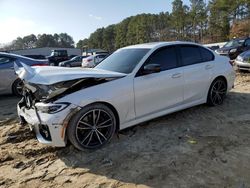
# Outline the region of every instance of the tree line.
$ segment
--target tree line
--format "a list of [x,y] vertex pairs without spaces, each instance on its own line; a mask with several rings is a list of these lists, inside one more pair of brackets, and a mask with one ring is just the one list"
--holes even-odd
[[0,50],[4,50],[6,51],[10,50],[25,49],[35,48],[46,47],[58,47],[69,48],[74,47],[74,41],[72,37],[66,33],[61,33],[59,34],[55,33],[54,35],[50,34],[40,34],[36,36],[37,35],[31,34],[23,37],[19,37],[12,41],[11,44],[7,45],[6,45],[1,49]]
[[[190,6],[184,5],[182,0],[174,0],[172,3],[172,9],[171,13],[167,12],[162,12],[158,14],[141,14],[129,17],[116,24],[110,25],[104,28],[99,28],[87,38],[78,41],[76,47],[81,49],[92,48],[99,48],[107,50],[111,52],[121,47],[141,43],[163,41],[183,40],[204,43],[220,42],[229,40],[234,37],[250,36],[250,0],[212,0],[208,1],[200,0],[190,0]],[[26,49],[40,47],[74,47],[74,42],[72,37],[66,33],[55,34],[54,35],[48,34],[35,35],[33,34],[23,37],[24,38],[19,37],[10,44],[1,49],[0,50],[5,50]]]
[[111,25],[107,27],[98,29],[90,35],[90,37],[78,41],[77,46],[79,48],[98,48],[105,49],[111,52],[118,48],[139,43],[160,41],[184,40],[202,43],[220,42],[228,40],[234,37],[242,37],[250,35],[250,0],[211,0],[206,3],[204,0],[190,0],[190,6],[184,5],[182,0],[174,0],[172,3],[172,12],[162,12],[158,14],[141,14],[129,17],[117,24]]

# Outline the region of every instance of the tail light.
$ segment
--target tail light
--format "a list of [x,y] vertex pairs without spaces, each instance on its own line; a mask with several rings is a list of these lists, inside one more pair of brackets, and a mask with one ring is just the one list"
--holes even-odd
[[87,62],[91,62],[93,60],[91,59],[87,59]]

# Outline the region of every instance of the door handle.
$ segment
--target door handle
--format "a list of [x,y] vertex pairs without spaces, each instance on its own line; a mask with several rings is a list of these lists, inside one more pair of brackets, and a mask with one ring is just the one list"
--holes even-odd
[[10,69],[14,69],[14,67],[10,67]]
[[176,73],[172,75],[172,78],[180,78],[181,77],[181,73]]
[[207,70],[213,68],[213,65],[206,65],[205,68]]

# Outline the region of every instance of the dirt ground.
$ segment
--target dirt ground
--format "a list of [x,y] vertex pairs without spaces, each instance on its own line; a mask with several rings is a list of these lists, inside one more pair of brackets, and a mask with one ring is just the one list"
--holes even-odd
[[93,187],[106,188],[111,187],[181,187],[204,188],[208,187],[225,188],[231,187],[238,188],[245,188],[250,187],[250,73],[237,74],[235,87],[229,94],[222,106],[210,107],[202,105],[169,115],[139,125],[122,132],[103,148],[98,150],[81,152],[70,146],[63,148],[48,147],[37,142],[33,133],[29,132],[28,127],[20,127],[16,118],[16,108],[17,98],[10,96],[0,96],[0,187],[21,187],[26,188],[47,187]]

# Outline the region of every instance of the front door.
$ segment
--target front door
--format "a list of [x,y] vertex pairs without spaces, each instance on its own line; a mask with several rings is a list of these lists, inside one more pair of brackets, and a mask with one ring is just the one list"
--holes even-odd
[[[178,60],[175,47],[165,47],[158,50],[151,55],[142,67],[134,79],[135,106],[136,115],[137,119],[159,111],[174,107],[181,104],[183,100],[183,74],[182,69],[178,67]],[[141,73],[144,66],[149,64],[157,64],[161,66],[161,71],[157,73],[147,74]]]

